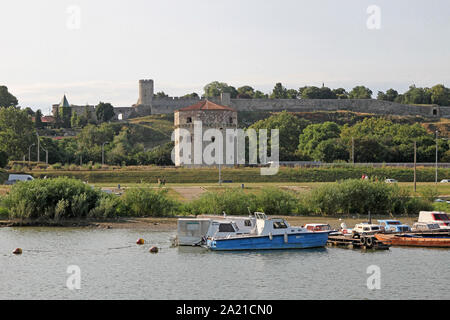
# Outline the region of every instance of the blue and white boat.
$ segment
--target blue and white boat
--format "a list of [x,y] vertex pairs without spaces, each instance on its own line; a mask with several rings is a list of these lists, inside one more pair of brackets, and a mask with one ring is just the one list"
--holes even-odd
[[236,225],[230,222],[227,228],[229,232],[225,235],[219,234],[215,234],[207,238],[206,243],[206,247],[215,251],[240,250],[261,250],[284,249],[292,249],[309,248],[324,247],[328,239],[329,231],[319,231],[313,232],[301,227],[291,227],[287,221],[281,218],[273,218],[269,219],[264,213],[255,212],[256,223],[253,229],[247,233],[243,233],[236,229]]

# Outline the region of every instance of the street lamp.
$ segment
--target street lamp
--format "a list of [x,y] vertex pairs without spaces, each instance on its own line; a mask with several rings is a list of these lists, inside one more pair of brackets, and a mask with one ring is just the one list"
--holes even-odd
[[31,164],[31,149],[35,144],[34,142],[33,144],[29,146],[28,150],[29,152],[28,151],[29,155],[28,161],[29,163],[29,167]]
[[437,184],[438,176],[438,130],[435,131],[436,137],[436,147],[435,154],[436,152],[435,167],[435,184]]
[[110,142],[104,142],[102,145],[102,167],[104,164],[104,146]]
[[48,165],[48,149],[46,149],[42,147],[42,148],[46,153],[46,165]]

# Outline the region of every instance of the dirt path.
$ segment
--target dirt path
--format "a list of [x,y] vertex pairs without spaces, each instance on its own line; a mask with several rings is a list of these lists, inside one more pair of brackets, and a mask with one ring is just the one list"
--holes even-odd
[[198,198],[202,194],[206,192],[207,190],[203,187],[193,186],[191,187],[172,187],[171,189],[178,193],[185,201],[190,201]]

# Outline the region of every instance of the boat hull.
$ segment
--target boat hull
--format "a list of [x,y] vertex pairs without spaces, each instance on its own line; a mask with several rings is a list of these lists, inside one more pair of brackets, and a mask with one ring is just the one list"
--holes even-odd
[[328,232],[309,232],[305,233],[293,233],[286,236],[285,234],[269,236],[247,236],[215,239],[217,238],[208,239],[206,244],[208,248],[215,251],[248,250],[263,250],[286,249],[298,249],[322,247],[326,245],[328,238]]
[[381,234],[376,234],[375,237],[380,241],[384,243],[393,245],[394,246],[404,246],[425,247],[448,248],[450,248],[450,238],[442,238],[420,237],[405,237],[393,235]]

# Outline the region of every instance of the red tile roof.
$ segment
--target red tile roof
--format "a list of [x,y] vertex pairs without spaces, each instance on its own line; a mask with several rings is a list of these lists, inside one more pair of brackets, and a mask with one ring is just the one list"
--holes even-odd
[[220,105],[212,102],[208,100],[204,100],[197,103],[193,105],[179,109],[179,110],[176,111],[183,111],[202,110],[221,110],[236,111],[236,110],[230,107]]

